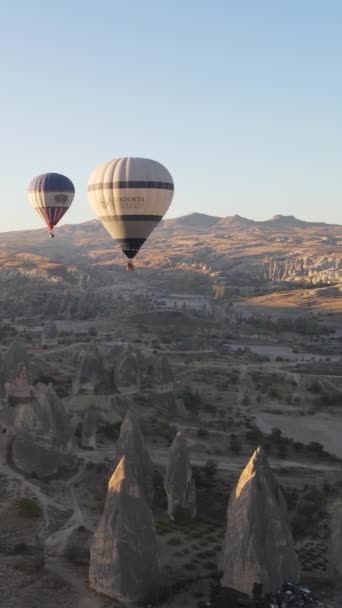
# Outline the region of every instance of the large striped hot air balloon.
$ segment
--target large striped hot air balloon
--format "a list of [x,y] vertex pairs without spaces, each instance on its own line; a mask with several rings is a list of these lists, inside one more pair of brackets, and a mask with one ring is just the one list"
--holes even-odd
[[[141,247],[165,214],[169,207],[173,198],[174,186],[171,175],[165,167],[154,160],[132,157],[126,157],[109,161],[97,166],[90,176],[88,183],[88,194],[90,202],[98,218],[109,233],[118,243],[126,256],[131,260],[135,257]],[[128,269],[133,271],[133,263],[129,262]]]
[[74,186],[70,179],[63,175],[56,173],[46,173],[32,179],[29,186],[28,193],[28,197],[32,206],[38,213],[47,225],[50,231],[50,236],[53,237],[53,229],[65,214],[69,208],[74,198],[75,191]]

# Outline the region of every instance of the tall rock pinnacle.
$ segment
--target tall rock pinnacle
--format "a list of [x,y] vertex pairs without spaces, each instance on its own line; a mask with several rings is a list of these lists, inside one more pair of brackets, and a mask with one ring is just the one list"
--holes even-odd
[[179,515],[186,515],[192,518],[196,515],[196,503],[195,484],[192,478],[192,470],[188,448],[186,440],[182,432],[178,432],[169,450],[169,455],[164,485],[168,501],[168,512],[171,519],[173,519]]
[[123,602],[125,605],[145,600],[149,593],[160,584],[160,567],[156,537],[151,509],[143,498],[140,487],[124,456],[120,461],[109,482],[104,512],[94,535],[91,547],[89,578],[91,586],[97,591]]
[[144,439],[140,427],[139,423],[132,411],[128,411],[122,423],[120,431],[120,435],[116,445],[116,465],[124,456],[141,490],[142,495],[148,504],[152,504],[154,494],[153,477],[153,465],[144,443]]
[[223,571],[222,586],[236,589],[247,594],[251,594],[255,583],[261,584],[264,592],[271,592],[280,589],[284,583],[291,581],[295,583],[299,581],[300,569],[288,520],[285,502],[280,488],[270,468],[264,450],[259,447],[253,454],[247,465],[244,469],[230,497],[227,514],[227,524],[223,548],[219,567]]

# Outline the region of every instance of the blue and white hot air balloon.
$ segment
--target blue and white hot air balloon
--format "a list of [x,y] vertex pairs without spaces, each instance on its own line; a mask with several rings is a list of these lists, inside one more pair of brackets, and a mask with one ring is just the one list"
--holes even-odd
[[65,214],[71,205],[74,198],[75,190],[74,185],[68,177],[57,173],[46,173],[33,178],[29,185],[28,192],[28,196],[30,203],[47,225],[50,231],[50,237],[54,237],[53,229]]

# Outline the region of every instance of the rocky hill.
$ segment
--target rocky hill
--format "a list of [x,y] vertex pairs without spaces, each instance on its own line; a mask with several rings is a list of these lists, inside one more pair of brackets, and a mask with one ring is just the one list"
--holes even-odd
[[[289,282],[318,284],[322,283],[335,284],[342,282],[342,226],[305,222],[294,217],[277,215],[266,221],[255,221],[237,216],[221,218],[198,213],[163,221],[143,248],[138,258],[138,265],[144,269],[189,270],[242,283],[252,278],[256,281]],[[45,230],[36,230],[4,233],[0,233],[0,281],[9,280],[19,273],[22,278],[46,278],[55,282],[68,281],[75,267],[92,266],[125,265],[120,249],[96,220],[76,225],[64,225],[56,230],[56,240],[50,241]]]

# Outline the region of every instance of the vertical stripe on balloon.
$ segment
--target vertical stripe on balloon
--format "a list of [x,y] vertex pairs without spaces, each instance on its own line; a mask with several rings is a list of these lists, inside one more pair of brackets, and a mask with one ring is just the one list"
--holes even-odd
[[67,209],[63,207],[36,207],[36,210],[41,217],[45,222],[50,229],[57,225],[60,220],[63,216],[66,213]]

